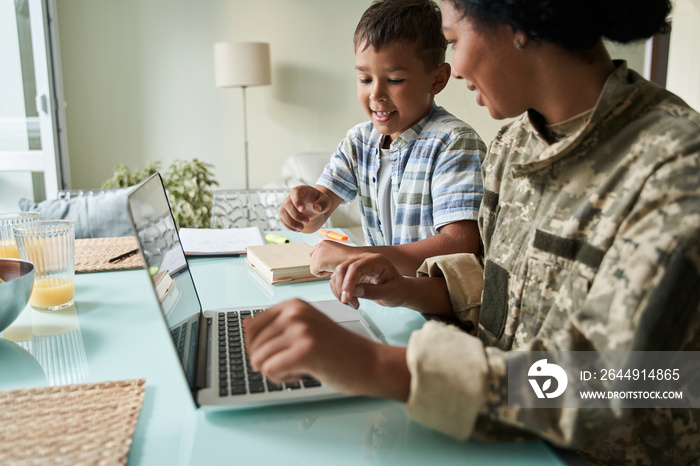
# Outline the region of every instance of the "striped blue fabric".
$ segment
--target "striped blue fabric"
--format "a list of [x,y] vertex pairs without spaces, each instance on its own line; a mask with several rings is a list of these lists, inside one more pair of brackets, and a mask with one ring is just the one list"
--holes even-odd
[[481,166],[487,147],[471,127],[435,104],[430,113],[422,120],[393,141],[390,148],[391,158],[392,195],[396,210],[393,238],[385,238],[378,217],[379,205],[377,183],[382,136],[369,120],[350,129],[316,183],[329,189],[348,203],[359,196],[365,240],[368,245],[385,245],[410,243],[435,235],[442,226],[462,220],[477,220],[482,197]]

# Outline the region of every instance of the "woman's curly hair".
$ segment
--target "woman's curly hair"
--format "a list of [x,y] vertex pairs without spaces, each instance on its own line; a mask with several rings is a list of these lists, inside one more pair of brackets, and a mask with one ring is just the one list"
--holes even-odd
[[450,0],[457,10],[475,22],[476,27],[484,28],[506,24],[525,35],[533,41],[553,43],[571,51],[586,51],[595,45],[599,39],[604,38],[614,42],[625,43],[646,39],[657,33],[668,32],[669,26],[666,20],[672,8],[670,0],[462,0]]

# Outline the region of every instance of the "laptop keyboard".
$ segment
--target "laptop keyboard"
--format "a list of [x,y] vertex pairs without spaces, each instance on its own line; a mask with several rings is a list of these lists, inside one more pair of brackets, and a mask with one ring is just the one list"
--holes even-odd
[[171,330],[172,337],[177,349],[180,361],[184,360],[185,345],[187,340],[187,324],[185,321],[180,327],[176,327]]
[[243,318],[255,316],[263,310],[244,311],[231,311],[224,313],[219,313],[217,319],[218,345],[219,381],[219,393],[221,397],[232,395],[241,395],[289,390],[307,389],[322,386],[319,381],[311,377],[305,376],[299,382],[278,384],[274,383],[252,368],[244,347],[244,330],[241,324]]

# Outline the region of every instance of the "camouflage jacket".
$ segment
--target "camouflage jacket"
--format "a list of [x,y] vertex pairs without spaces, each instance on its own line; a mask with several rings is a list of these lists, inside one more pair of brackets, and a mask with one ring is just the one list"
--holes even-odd
[[[407,410],[409,416],[456,437],[476,436],[489,439],[510,439],[534,435],[579,452],[594,463],[683,464],[700,457],[700,410],[640,409],[621,410],[568,408],[563,410],[508,408],[506,366],[508,350],[644,350],[649,351],[700,350],[700,116],[674,95],[646,81],[618,62],[586,124],[552,145],[543,138],[534,115],[529,113],[502,129],[492,143],[483,166],[484,196],[479,222],[484,246],[482,307],[475,310],[473,290],[460,279],[472,275],[481,262],[469,255],[444,256],[427,260],[418,274],[445,276],[455,312],[464,320],[478,321],[478,339],[431,322],[411,337],[406,357],[413,380]],[[461,397],[439,411],[440,398]],[[440,384],[429,382],[439,376]]]

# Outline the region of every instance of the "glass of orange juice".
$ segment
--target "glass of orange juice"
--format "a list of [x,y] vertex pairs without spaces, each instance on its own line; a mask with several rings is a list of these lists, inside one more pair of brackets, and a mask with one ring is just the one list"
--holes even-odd
[[75,292],[74,279],[74,247],[75,229],[74,222],[69,220],[38,220],[31,222],[13,226],[13,230],[21,258],[33,263],[35,267],[35,278],[34,287],[28,303],[36,310],[50,311],[62,309],[73,305]]
[[26,212],[12,212],[0,213],[0,258],[14,258],[19,259],[19,253],[14,236],[13,227],[15,225],[37,220],[41,217],[39,212],[28,211]]

